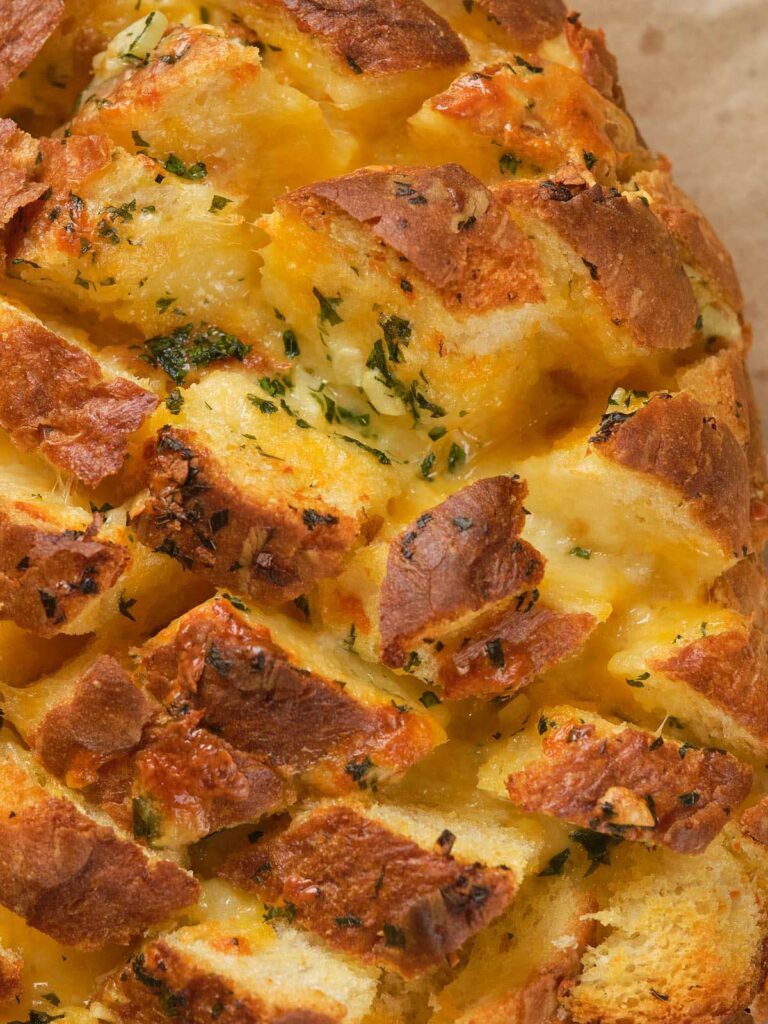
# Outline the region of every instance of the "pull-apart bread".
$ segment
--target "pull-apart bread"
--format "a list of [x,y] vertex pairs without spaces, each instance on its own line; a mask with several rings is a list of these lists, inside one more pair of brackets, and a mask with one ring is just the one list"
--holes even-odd
[[736,1024],[768,1022],[768,613],[766,464],[746,359],[751,339],[731,258],[630,116],[604,36],[554,0],[0,0],[0,1024]]

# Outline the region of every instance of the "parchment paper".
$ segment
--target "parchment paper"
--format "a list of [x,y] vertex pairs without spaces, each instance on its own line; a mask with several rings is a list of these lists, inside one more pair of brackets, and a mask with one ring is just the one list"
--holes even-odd
[[768,424],[768,191],[762,180],[768,156],[768,0],[571,0],[572,6],[583,13],[585,24],[604,26],[610,47],[617,56],[629,108],[651,146],[665,153],[672,161],[677,182],[696,199],[734,256],[746,297],[748,316],[755,330],[751,364],[766,431]]

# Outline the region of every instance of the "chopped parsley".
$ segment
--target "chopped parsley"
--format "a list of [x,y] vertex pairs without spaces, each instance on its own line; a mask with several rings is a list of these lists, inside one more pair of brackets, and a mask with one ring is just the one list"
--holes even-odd
[[204,367],[214,362],[232,358],[242,361],[251,349],[235,335],[227,333],[215,325],[205,324],[195,327],[191,323],[174,328],[169,334],[155,336],[144,342],[148,352],[141,357],[151,365],[161,368],[176,385],[182,385],[190,369]]
[[341,304],[343,300],[340,295],[333,297],[324,296],[317,287],[313,287],[312,292],[318,302],[320,308],[319,319],[321,325],[326,323],[333,327],[343,322],[343,318],[338,313],[335,307]]
[[441,700],[433,691],[427,690],[422,693],[422,694],[418,699],[426,709],[442,703]]
[[170,153],[163,165],[169,172],[179,177],[191,180],[200,180],[207,177],[207,168],[204,162],[199,161],[188,165],[180,158],[176,154]]
[[215,213],[220,211],[233,202],[233,200],[220,195],[214,195],[209,210],[209,212]]
[[548,862],[544,869],[539,873],[539,877],[558,876],[562,874],[566,863],[570,857],[571,851],[569,847],[567,847],[553,856]]

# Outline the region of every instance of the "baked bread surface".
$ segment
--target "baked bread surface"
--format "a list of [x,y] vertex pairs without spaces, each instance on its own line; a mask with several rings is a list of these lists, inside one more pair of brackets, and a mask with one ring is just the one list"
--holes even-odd
[[746,360],[751,338],[731,257],[630,116],[605,36],[553,0],[0,0],[0,698],[0,1020],[36,1024],[556,1024],[732,1024],[768,1020],[768,644],[766,460]]

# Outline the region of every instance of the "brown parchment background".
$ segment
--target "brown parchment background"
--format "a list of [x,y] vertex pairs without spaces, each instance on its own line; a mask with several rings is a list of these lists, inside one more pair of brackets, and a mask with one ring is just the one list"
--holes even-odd
[[629,108],[651,146],[671,158],[677,182],[697,200],[734,256],[746,296],[747,314],[755,329],[751,363],[765,428],[768,424],[768,181],[762,181],[768,165],[768,0],[571,0],[571,5],[582,13],[586,24],[604,27],[611,50],[617,55]]

